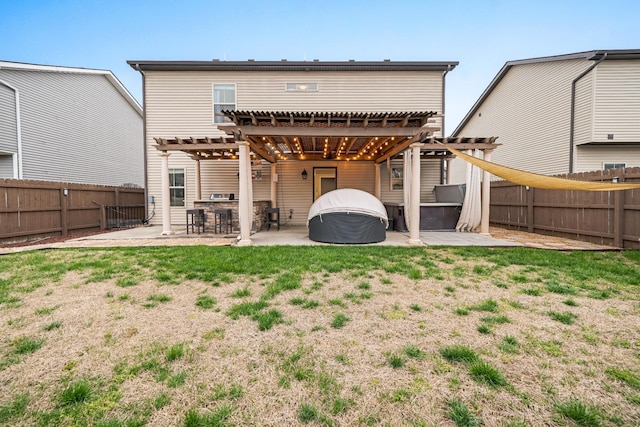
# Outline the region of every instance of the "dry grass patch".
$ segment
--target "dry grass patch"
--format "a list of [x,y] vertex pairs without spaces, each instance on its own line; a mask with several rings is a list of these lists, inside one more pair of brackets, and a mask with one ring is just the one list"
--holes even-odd
[[[0,401],[0,424],[16,425],[402,425],[552,425],[633,425],[640,417],[638,357],[640,350],[640,258],[634,253],[568,253],[515,249],[446,249],[364,247],[194,248],[136,248],[101,250],[59,250],[0,256],[0,381],[5,392]],[[484,324],[489,333],[478,332]]]

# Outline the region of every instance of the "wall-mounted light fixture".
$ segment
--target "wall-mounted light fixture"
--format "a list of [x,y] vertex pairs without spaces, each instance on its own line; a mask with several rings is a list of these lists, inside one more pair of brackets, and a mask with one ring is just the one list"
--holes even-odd
[[63,188],[63,195],[66,196],[68,195],[68,188]]
[[613,177],[612,180],[613,183],[617,183],[619,182],[619,178],[616,176],[617,177]]
[[302,180],[306,180],[308,175],[307,171],[305,170],[307,169],[303,169],[303,171],[301,173]]

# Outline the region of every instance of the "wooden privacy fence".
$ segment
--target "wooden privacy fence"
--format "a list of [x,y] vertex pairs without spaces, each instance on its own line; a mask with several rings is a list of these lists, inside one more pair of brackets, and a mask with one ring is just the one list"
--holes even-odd
[[145,217],[144,200],[144,189],[138,188],[120,187],[12,179],[0,179],[0,241],[19,240],[34,236],[67,235],[84,231],[100,230],[117,225],[122,226],[126,224],[131,225],[135,222],[141,224]]
[[[490,222],[494,224],[540,234],[552,235],[623,248],[640,249],[640,189],[602,192],[536,189],[518,185],[505,181],[491,182],[491,205]],[[640,167],[622,169],[614,169],[557,176],[588,181],[597,181],[640,182]]]

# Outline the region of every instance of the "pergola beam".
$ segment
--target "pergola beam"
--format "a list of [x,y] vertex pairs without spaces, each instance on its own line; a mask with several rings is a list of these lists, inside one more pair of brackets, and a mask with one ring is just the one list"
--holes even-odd
[[263,149],[258,142],[255,141],[253,137],[248,137],[247,140],[249,143],[251,150],[257,154],[259,156],[270,163],[276,163],[276,159],[267,152],[267,150]]
[[348,128],[342,127],[300,127],[266,126],[249,126],[229,127],[225,126],[224,131],[229,134],[242,128],[243,135],[256,136],[270,136],[329,137],[387,137],[391,136],[404,137],[410,137],[426,130],[435,131],[440,130],[440,128],[434,127],[395,127],[391,128],[379,127],[372,128],[352,127]]
[[[486,143],[447,143],[446,146],[454,149],[461,150],[479,149],[482,150],[491,150],[497,148],[500,144]],[[447,151],[445,146],[432,143],[425,141],[423,147],[423,151]]]
[[425,130],[425,131],[418,134],[400,143],[375,160],[376,163],[381,163],[401,152],[407,148],[414,143],[420,143],[430,135],[430,132]]
[[404,141],[394,146],[384,154],[376,159],[375,160],[376,163],[381,163],[389,159],[403,151],[407,148],[413,143],[417,141],[411,138]]
[[236,150],[238,149],[238,145],[234,143],[217,143],[209,144],[205,143],[189,144],[177,144],[165,143],[163,144],[158,144],[154,146],[157,150],[162,151],[183,151],[187,152],[200,151],[207,151],[211,150],[215,151],[220,150],[228,150],[232,149]]

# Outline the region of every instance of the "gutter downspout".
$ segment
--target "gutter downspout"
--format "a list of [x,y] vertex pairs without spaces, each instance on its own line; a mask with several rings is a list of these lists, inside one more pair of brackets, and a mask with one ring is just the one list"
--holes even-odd
[[23,159],[22,148],[21,125],[21,114],[19,98],[19,90],[1,79],[0,84],[7,87],[14,92],[15,96],[15,104],[16,126],[17,152],[17,179],[23,179]]
[[144,200],[146,216],[150,220],[149,213],[148,189],[147,156],[146,139],[147,135],[146,116],[146,85],[145,72],[140,68],[139,64],[135,64],[135,69],[141,73],[143,90],[142,94],[143,98],[142,102],[143,112],[143,150],[144,172],[144,186],[145,202]]
[[[445,110],[445,85],[446,87],[445,79],[446,75],[451,71],[451,64],[447,64],[447,69],[443,72],[442,79],[442,136],[445,137],[445,117],[446,119]],[[443,158],[440,163],[440,184],[445,184],[448,180],[448,176],[445,176],[445,169],[444,165],[447,160]],[[447,163],[447,175],[449,167]]]
[[451,64],[447,64],[447,70],[444,71],[442,77],[442,135],[444,138],[445,126],[445,78],[447,74],[451,71]]
[[594,68],[606,59],[607,55],[606,51],[601,59],[600,59],[590,67],[584,71],[579,75],[572,81],[571,91],[570,126],[570,137],[569,160],[569,173],[574,173],[574,137],[575,115],[575,108],[576,86],[577,82],[594,69]]

